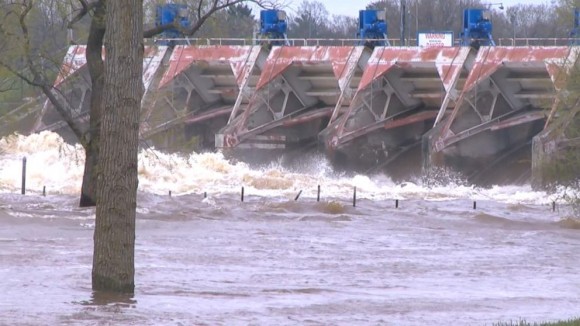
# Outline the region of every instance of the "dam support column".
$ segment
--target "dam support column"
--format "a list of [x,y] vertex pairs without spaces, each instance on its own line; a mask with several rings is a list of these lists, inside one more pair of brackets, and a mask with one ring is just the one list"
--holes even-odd
[[474,55],[469,47],[434,47],[430,48],[414,47],[403,48],[391,47],[376,47],[367,64],[353,100],[344,114],[321,133],[321,139],[326,150],[327,155],[336,167],[363,172],[383,171],[395,179],[404,178],[421,173],[421,155],[420,150],[421,138],[433,125],[437,119],[443,119],[454,105],[454,101],[466,78],[470,62]]
[[327,126],[331,118],[337,118],[349,104],[360,79],[362,71],[371,52],[361,46],[305,46],[299,47],[279,46],[272,48],[249,104],[233,111],[227,126],[216,135],[216,147],[222,148],[236,156],[259,161],[262,154],[266,159],[276,155],[305,152],[317,146],[319,132]]
[[427,162],[449,168],[461,173],[470,182],[482,185],[521,183],[529,180],[532,160],[532,138],[543,130],[547,117],[564,85],[567,67],[576,60],[577,53],[569,47],[481,47],[452,113],[425,140],[424,153],[430,156],[423,159]]

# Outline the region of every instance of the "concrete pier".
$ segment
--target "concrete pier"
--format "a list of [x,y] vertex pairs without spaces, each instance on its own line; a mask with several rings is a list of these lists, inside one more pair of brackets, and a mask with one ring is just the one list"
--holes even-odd
[[151,104],[144,107],[142,114],[141,138],[157,148],[175,151],[187,148],[191,150],[214,149],[215,134],[228,123],[229,116],[240,108],[246,106],[253,93],[267,56],[267,50],[260,46],[175,46],[157,89],[152,92]]
[[577,52],[573,47],[481,47],[478,53],[453,112],[424,139],[426,143],[424,157],[427,166],[445,166],[461,172],[465,178],[475,183],[490,184],[517,183],[527,181],[531,177],[532,145],[532,138],[543,130],[548,114],[557,104],[559,94],[565,85],[568,67],[576,62]]
[[462,87],[476,53],[467,47],[429,48],[411,47],[407,48],[387,47],[377,47],[374,51],[366,66],[355,96],[345,114],[322,133],[322,139],[329,156],[337,166],[362,171],[384,171],[394,177],[403,177],[421,172],[420,141],[423,134],[430,130],[436,120],[441,120],[447,115]]

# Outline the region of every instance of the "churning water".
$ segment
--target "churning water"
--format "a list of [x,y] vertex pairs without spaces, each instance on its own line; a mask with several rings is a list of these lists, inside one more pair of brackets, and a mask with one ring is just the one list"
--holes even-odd
[[[496,321],[524,318],[532,322],[580,316],[580,225],[561,202],[553,213],[551,204],[559,196],[533,191],[528,186],[482,188],[454,185],[424,187],[416,180],[396,185],[384,176],[347,176],[335,174],[323,158],[310,158],[300,169],[289,171],[277,164],[256,168],[226,160],[220,153],[193,154],[189,156],[168,155],[149,149],[140,154],[136,254],[136,292],[133,297],[104,298],[91,292],[92,239],[95,210],[77,208],[84,156],[81,148],[65,144],[55,133],[42,133],[26,137],[14,136],[0,140],[0,325],[80,324],[145,325],[486,325]],[[20,195],[22,158],[27,156],[27,195]],[[245,202],[240,202],[240,187],[245,186]],[[357,190],[356,208],[352,204],[354,186]],[[318,184],[321,188],[321,202],[316,202]],[[47,196],[41,194],[45,185]]]

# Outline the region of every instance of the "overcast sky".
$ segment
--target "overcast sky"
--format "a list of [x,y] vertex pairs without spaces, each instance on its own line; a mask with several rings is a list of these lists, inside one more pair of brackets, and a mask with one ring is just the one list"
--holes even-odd
[[[335,15],[345,15],[358,18],[358,11],[366,8],[366,5],[374,1],[371,0],[317,0],[324,4],[329,13]],[[511,0],[497,1],[481,1],[485,3],[503,3],[504,7],[507,7],[518,4],[550,4],[550,0],[528,0],[524,1],[520,0]],[[298,4],[302,2],[301,0],[291,0],[288,10],[294,14]],[[411,0],[407,0],[409,4]]]

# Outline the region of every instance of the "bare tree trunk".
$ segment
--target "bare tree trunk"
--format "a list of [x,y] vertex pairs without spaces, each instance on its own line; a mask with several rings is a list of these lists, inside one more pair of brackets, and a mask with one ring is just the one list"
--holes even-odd
[[89,73],[91,80],[90,115],[89,129],[86,137],[86,141],[82,142],[85,148],[85,163],[80,201],[80,207],[96,206],[96,187],[98,172],[100,132],[101,124],[102,101],[104,78],[104,65],[102,55],[103,40],[105,32],[105,3],[101,0],[97,3],[91,22],[87,45],[86,56]]
[[98,290],[130,293],[134,291],[134,263],[135,229],[137,186],[139,113],[143,94],[142,71],[144,49],[143,44],[143,0],[116,0],[106,2],[106,22],[105,45],[106,50],[104,96],[104,110],[102,114],[101,137],[101,147],[99,163],[100,170],[97,188],[97,199],[92,280],[93,289]]

